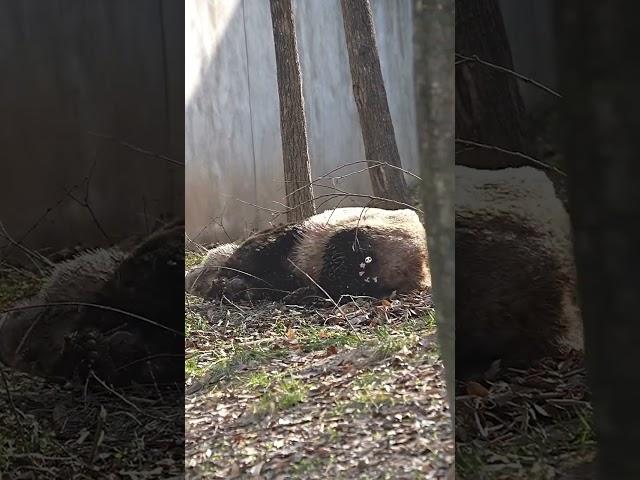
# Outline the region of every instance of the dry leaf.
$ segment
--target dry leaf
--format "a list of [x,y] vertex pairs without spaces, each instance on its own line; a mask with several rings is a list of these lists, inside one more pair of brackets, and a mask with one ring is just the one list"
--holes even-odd
[[256,464],[251,468],[250,473],[251,475],[255,477],[259,476],[263,466],[265,462],[263,461]]
[[540,414],[543,416],[547,417],[551,417],[542,406],[535,404],[533,404],[534,409]]
[[485,397],[489,395],[489,390],[479,383],[472,381],[466,382],[466,389],[468,394],[471,395],[481,397]]
[[228,474],[228,478],[235,478],[240,476],[241,470],[240,472],[240,468],[237,464],[233,463],[231,467]]
[[501,360],[500,359],[493,361],[490,367],[484,374],[484,378],[488,380],[491,380],[497,376],[497,375],[500,371],[501,364]]

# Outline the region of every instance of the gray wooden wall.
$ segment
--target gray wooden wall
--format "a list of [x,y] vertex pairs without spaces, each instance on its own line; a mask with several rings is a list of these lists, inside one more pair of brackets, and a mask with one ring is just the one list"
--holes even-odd
[[[553,88],[557,88],[557,75],[555,63],[555,43],[553,21],[553,0],[499,0],[514,60],[514,68],[517,72]],[[557,99],[534,86],[520,82],[520,87],[526,107],[531,110],[542,108],[553,103]]]
[[0,114],[3,119],[0,138],[2,160],[0,164],[0,220],[15,239],[22,239],[32,248],[58,248],[75,244],[96,245],[108,243],[96,225],[91,213],[68,195],[69,190],[82,202],[84,197],[83,183],[91,171],[89,203],[96,218],[109,236],[115,237],[129,232],[144,231],[145,224],[162,213],[182,212],[184,168],[136,152],[111,141],[92,136],[88,132],[97,132],[183,161],[184,112],[182,103],[184,48],[183,5],[175,0],[46,0],[2,0],[0,20]]
[[[185,112],[186,200],[186,228],[189,236],[199,242],[222,241],[240,236],[248,229],[267,226],[272,214],[241,202],[245,202],[280,211],[284,196],[278,98],[273,37],[268,0],[186,0]],[[314,178],[342,164],[365,159],[357,111],[353,97],[339,0],[293,0],[301,62],[312,172]],[[411,171],[417,171],[417,149],[414,99],[411,0],[373,0],[374,19],[383,72],[398,144],[403,165]],[[357,193],[370,193],[369,173],[365,172],[336,181],[339,188]],[[364,167],[359,165],[338,173],[342,174]],[[328,192],[317,187],[315,195]],[[354,203],[346,200],[343,206]]]
[[[0,82],[0,108],[5,117],[0,137],[4,159],[0,164],[0,221],[14,238],[23,239],[29,247],[61,247],[78,241],[91,246],[107,242],[87,209],[68,196],[69,189],[81,200],[84,196],[83,183],[91,171],[90,204],[102,227],[112,236],[144,228],[157,215],[182,208],[182,189],[186,187],[187,232],[201,241],[226,240],[223,228],[234,238],[248,229],[268,224],[271,215],[241,201],[279,210],[283,195],[279,116],[272,30],[267,0],[187,0],[184,7],[176,0],[94,0],[87,2],[76,0],[0,0],[0,64],[4,66]],[[342,163],[365,160],[357,112],[352,95],[339,0],[294,0],[314,177],[327,172]],[[373,0],[376,30],[385,81],[403,165],[410,170],[417,171],[411,12],[411,0]],[[517,70],[554,87],[555,83],[550,0],[501,0]],[[153,157],[143,155],[117,143],[88,134],[94,131],[186,162],[186,170]],[[337,187],[358,193],[370,192],[368,175],[363,173],[336,180]],[[532,88],[522,87],[528,106],[544,103],[546,95]],[[316,194],[328,193],[317,187]]]

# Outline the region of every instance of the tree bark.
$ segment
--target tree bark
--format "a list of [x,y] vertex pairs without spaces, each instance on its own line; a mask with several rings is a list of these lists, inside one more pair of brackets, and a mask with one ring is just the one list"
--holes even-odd
[[636,226],[640,217],[640,165],[637,153],[640,149],[640,101],[634,93],[640,80],[640,71],[637,67],[636,28],[638,5],[632,2],[601,2],[596,5],[575,0],[557,3],[557,31],[560,45],[559,66],[561,91],[564,96],[565,151],[580,300],[583,317],[587,366],[593,397],[596,433],[599,443],[598,478],[628,480],[640,478],[640,460],[636,451],[640,441],[640,369],[640,323],[637,318],[640,311],[640,232]]
[[[400,169],[402,165],[397,146],[377,49],[371,6],[368,0],[341,0],[341,5],[354,97],[358,110],[366,158],[371,168],[369,169],[373,192],[375,196],[395,201],[374,204],[392,209],[405,208],[398,202],[409,204],[409,197],[404,175]],[[393,166],[379,165],[380,162]]]
[[313,197],[310,162],[309,158],[301,74],[295,31],[295,27],[291,0],[270,0],[276,59],[282,145],[287,212],[287,221],[292,222],[300,221],[315,214],[315,206]]
[[433,282],[433,291],[438,323],[438,334],[446,372],[446,380],[451,416],[455,418],[454,385],[455,359],[455,263],[454,166],[455,157],[454,134],[454,67],[452,61],[454,53],[454,0],[414,0],[415,68],[419,142],[421,157],[421,167],[424,189],[424,204],[430,266]]
[[498,0],[457,0],[456,5],[455,21],[456,63],[456,91],[455,114],[457,148],[456,163],[472,167],[493,169],[531,164],[525,159],[492,149],[472,145],[463,141],[498,147],[505,150],[527,153],[521,126],[525,110],[516,79],[513,75],[479,62],[475,58],[513,71],[512,56]]

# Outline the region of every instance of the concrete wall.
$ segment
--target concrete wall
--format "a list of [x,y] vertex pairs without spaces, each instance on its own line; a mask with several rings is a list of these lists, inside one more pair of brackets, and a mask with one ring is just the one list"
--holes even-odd
[[3,118],[0,139],[3,159],[0,163],[0,220],[12,236],[33,248],[58,248],[75,244],[96,245],[107,243],[88,210],[68,195],[69,190],[82,202],[86,189],[80,188],[91,173],[89,203],[97,220],[110,237],[144,229],[146,222],[163,213],[182,212],[184,168],[134,151],[112,141],[93,136],[88,132],[98,132],[183,161],[184,112],[182,102],[184,53],[183,6],[175,0],[94,0],[90,2],[79,0],[1,0],[0,19],[0,114]]
[[[185,82],[186,229],[189,236],[199,242],[221,241],[243,235],[248,229],[267,226],[272,213],[243,203],[248,202],[268,209],[281,210],[284,194],[276,71],[272,27],[268,0],[186,0],[185,25],[186,35]],[[297,35],[301,61],[312,172],[314,178],[346,163],[365,160],[357,111],[353,96],[339,0],[294,0]],[[372,0],[376,31],[384,78],[403,166],[413,172],[418,168],[414,102],[411,0]],[[356,193],[370,193],[368,171],[336,181],[339,188]],[[339,172],[343,174],[364,167],[359,165]],[[327,194],[327,189],[315,188],[315,195]],[[344,200],[343,207],[357,202]],[[337,200],[320,208],[324,209],[336,204]]]

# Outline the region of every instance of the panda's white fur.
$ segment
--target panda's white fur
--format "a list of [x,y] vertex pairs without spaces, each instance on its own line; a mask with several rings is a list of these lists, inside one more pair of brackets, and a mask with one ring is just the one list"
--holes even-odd
[[569,214],[556,194],[553,184],[544,172],[530,167],[484,170],[456,166],[456,257],[464,266],[456,275],[456,292],[461,301],[456,304],[456,361],[460,371],[482,365],[482,361],[500,358],[506,362],[529,362],[539,357],[583,348],[581,315],[577,301],[576,278]]
[[[64,338],[78,326],[74,320],[73,311],[81,308],[69,306],[56,308],[46,307],[15,310],[0,314],[0,361],[11,366],[18,366],[28,354],[25,349],[38,350],[45,353],[40,356],[46,361],[59,356],[64,346]],[[116,248],[87,251],[57,265],[38,293],[29,299],[17,303],[14,308],[49,304],[61,302],[88,301],[100,290],[113,275],[117,267],[126,257],[125,252]],[[34,370],[39,369],[34,364]]]
[[425,229],[415,211],[410,209],[392,210],[373,208],[347,207],[327,211],[309,218],[302,225],[301,241],[294,247],[291,257],[291,261],[314,280],[318,282],[322,267],[327,244],[333,234],[350,228],[369,227],[371,234],[379,246],[378,253],[379,270],[383,272],[388,281],[403,292],[430,286],[430,274],[428,268],[428,260]]
[[39,294],[40,299],[44,302],[65,301],[71,301],[92,296],[111,278],[118,265],[126,258],[126,253],[118,248],[111,248],[107,249],[96,249],[87,251],[57,265],[43,286]]
[[223,266],[225,262],[235,251],[238,247],[238,243],[229,243],[220,245],[210,250],[202,261],[200,265],[189,270],[185,275],[185,289],[187,292],[197,296],[205,296],[214,278],[218,271],[218,267]]
[[[342,231],[366,227],[368,238],[376,243],[376,271],[381,273],[386,287],[399,292],[405,292],[430,286],[425,229],[415,211],[409,209],[395,210],[361,207],[347,207],[328,210],[313,216],[299,224],[299,232],[295,244],[287,256],[291,264],[286,267],[299,279],[300,287],[310,284],[307,275],[312,279],[312,283],[319,281],[326,258],[327,247],[333,236]],[[209,252],[201,264],[187,272],[185,279],[186,292],[200,296],[207,296],[219,270],[238,248],[242,248],[242,244],[228,244],[217,247]],[[352,275],[357,276],[360,272],[354,271]]]

